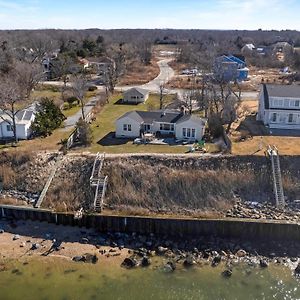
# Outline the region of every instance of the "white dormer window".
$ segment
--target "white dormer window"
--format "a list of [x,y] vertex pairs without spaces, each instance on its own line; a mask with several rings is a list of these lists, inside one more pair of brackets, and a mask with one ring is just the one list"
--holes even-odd
[[291,102],[287,99],[285,99],[284,102],[284,107],[289,107],[289,102]]
[[299,107],[300,105],[300,100],[295,100],[295,107]]

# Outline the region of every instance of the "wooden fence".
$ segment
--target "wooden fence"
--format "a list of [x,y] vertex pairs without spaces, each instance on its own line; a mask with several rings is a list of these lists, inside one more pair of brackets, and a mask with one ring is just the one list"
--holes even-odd
[[260,222],[256,221],[230,220],[214,220],[192,219],[168,219],[148,217],[120,216],[108,216],[93,214],[83,214],[82,219],[76,219],[72,213],[58,213],[47,210],[3,205],[0,205],[0,218],[9,218],[21,220],[43,221],[60,225],[66,225],[90,228],[94,228],[102,232],[119,232],[147,234],[153,233],[157,235],[167,235],[171,237],[182,237],[213,236],[225,238],[238,238],[244,240],[255,241],[261,239],[261,240],[300,241],[300,226],[297,224],[286,223],[271,221]]

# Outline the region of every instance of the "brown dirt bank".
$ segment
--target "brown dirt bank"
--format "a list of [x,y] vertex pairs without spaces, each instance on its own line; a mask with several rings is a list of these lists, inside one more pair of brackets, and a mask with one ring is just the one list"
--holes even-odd
[[[195,157],[186,157],[142,155],[138,156],[107,157],[102,174],[109,175],[109,183],[105,203],[107,209],[116,212],[121,211],[133,214],[147,214],[151,213],[168,214],[178,214],[200,216],[222,216],[235,202],[237,198],[242,201],[273,202],[273,197],[270,162],[266,157],[247,156],[207,157],[203,158]],[[88,184],[94,157],[89,155],[75,156],[67,155],[57,173],[44,201],[43,207],[52,208],[62,211],[73,211],[81,207],[88,208],[93,199],[93,191]],[[50,172],[54,162],[55,154],[39,154],[35,156],[27,154],[11,153],[0,156],[0,177],[4,181],[4,189],[14,189],[38,194],[42,189],[46,179]],[[300,198],[300,156],[290,157],[286,156],[281,158],[281,164],[285,194],[290,201]],[[2,203],[8,200],[0,198]]]

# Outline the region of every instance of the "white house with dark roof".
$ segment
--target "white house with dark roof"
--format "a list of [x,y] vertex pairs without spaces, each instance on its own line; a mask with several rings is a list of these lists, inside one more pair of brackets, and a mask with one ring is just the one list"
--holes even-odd
[[163,110],[156,111],[135,111],[127,112],[116,121],[116,138],[135,138],[139,137],[144,133],[149,133],[161,136],[171,135],[180,140],[201,140],[204,134],[206,124],[206,120],[196,116],[182,113],[183,112],[178,112]]
[[263,84],[260,92],[259,99],[259,107],[257,117],[257,121],[262,121],[265,125],[275,129],[300,129],[300,85],[283,85]]
[[136,104],[145,102],[148,99],[149,95],[149,91],[141,88],[140,88],[135,87],[128,90],[123,93],[123,102],[126,103]]
[[[23,140],[28,139],[31,135],[32,134],[31,127],[32,122],[35,120],[36,110],[36,103],[35,103],[30,106],[20,111],[16,114],[16,134],[18,139]],[[4,111],[0,110],[0,140],[4,140],[13,138],[14,134],[13,133],[13,126],[12,119],[9,113]]]

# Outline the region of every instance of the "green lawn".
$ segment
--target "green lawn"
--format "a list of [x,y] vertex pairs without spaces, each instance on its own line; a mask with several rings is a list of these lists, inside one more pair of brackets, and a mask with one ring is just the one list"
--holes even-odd
[[[182,146],[154,145],[136,145],[131,141],[126,142],[125,139],[123,144],[121,139],[118,141],[122,144],[114,145],[103,145],[97,144],[109,133],[115,131],[115,122],[118,118],[124,114],[129,111],[138,110],[145,111],[149,109],[159,109],[159,95],[150,95],[149,99],[145,103],[136,105],[131,105],[117,104],[116,102],[121,98],[121,94],[117,94],[112,96],[109,103],[104,106],[102,110],[97,117],[95,122],[92,123],[92,127],[94,142],[88,150],[95,152],[118,153],[141,153],[145,152],[166,153],[185,153],[188,147]],[[165,99],[165,103],[169,103],[172,99],[173,95],[167,95]]]
[[64,117],[69,117],[74,115],[80,110],[80,106],[79,105],[75,105],[70,108],[66,109],[62,109],[62,113],[66,116]]

